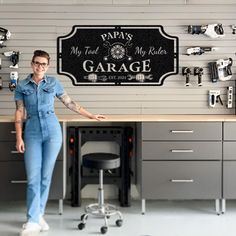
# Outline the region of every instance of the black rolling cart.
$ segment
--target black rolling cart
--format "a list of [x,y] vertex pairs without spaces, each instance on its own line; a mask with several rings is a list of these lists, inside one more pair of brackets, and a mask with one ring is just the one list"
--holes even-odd
[[121,161],[120,167],[118,168],[104,173],[104,184],[114,184],[118,186],[119,192],[119,197],[120,205],[125,207],[130,205],[130,198],[131,176],[131,161],[133,145],[133,130],[131,127],[99,126],[96,127],[92,126],[70,126],[67,131],[68,143],[68,155],[71,160],[70,174],[71,180],[71,206],[81,206],[81,191],[84,186],[88,184],[98,184],[98,171],[86,168],[81,165],[82,155],[81,151],[82,147],[86,142],[90,142],[94,141],[98,142],[101,141],[116,142],[119,146],[119,153]]

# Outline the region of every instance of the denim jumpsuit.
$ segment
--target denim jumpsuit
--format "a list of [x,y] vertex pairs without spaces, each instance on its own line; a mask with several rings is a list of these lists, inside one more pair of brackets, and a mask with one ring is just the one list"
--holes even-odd
[[56,78],[48,76],[45,76],[41,82],[38,85],[32,80],[32,74],[25,79],[20,81],[17,86],[15,92],[15,100],[22,100],[26,109],[27,115],[24,132],[25,153],[24,154],[25,167],[27,176],[27,216],[28,222],[38,223],[40,216],[44,215],[44,213],[48,197],[51,180],[55,163],[62,144],[62,136],[61,127],[54,112],[54,98],[62,96],[64,93],[64,89]]

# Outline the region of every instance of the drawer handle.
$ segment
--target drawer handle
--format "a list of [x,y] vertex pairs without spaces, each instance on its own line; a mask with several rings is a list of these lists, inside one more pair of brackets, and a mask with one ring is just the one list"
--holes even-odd
[[9,132],[12,134],[16,134],[16,133],[15,129],[14,131]]
[[13,184],[23,184],[27,183],[27,180],[11,180],[10,182]]
[[16,154],[20,153],[20,152],[16,150],[12,150],[11,152],[12,154]]
[[171,130],[171,133],[192,133],[195,131],[191,130]]
[[171,152],[174,153],[192,153],[195,151],[192,149],[172,149]]
[[192,179],[171,179],[170,181],[174,183],[191,183],[195,181]]

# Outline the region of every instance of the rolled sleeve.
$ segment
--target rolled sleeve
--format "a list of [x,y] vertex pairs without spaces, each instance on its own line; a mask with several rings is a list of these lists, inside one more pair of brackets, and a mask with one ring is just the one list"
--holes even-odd
[[56,80],[57,82],[56,83],[56,87],[55,85],[56,89],[55,87],[56,91],[56,97],[58,97],[58,98],[62,96],[65,92],[63,87],[59,81],[60,80]]
[[23,93],[22,93],[20,85],[17,85],[15,91],[14,95],[14,99],[15,101],[19,100],[23,100]]

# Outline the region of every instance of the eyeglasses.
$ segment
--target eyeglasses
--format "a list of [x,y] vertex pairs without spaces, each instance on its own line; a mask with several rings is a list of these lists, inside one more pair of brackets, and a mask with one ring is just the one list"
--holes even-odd
[[48,63],[41,63],[37,61],[32,61],[33,64],[38,67],[41,66],[44,68],[44,67],[48,66]]

